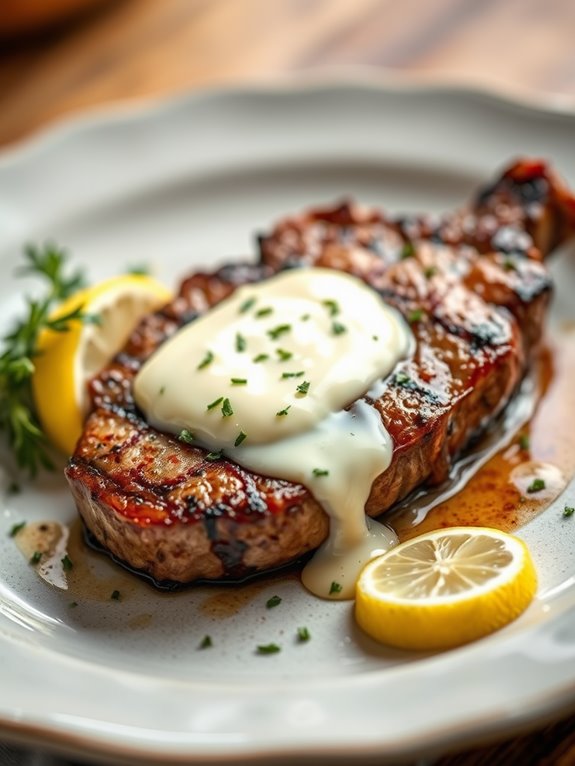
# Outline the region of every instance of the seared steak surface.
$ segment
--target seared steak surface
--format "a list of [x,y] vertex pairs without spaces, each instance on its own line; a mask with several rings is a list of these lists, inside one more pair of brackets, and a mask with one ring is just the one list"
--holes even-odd
[[162,310],[145,318],[134,331],[126,347],[90,384],[93,408],[66,472],[80,514],[94,537],[115,556],[159,581],[190,582],[196,579],[240,578],[284,564],[319,546],[328,534],[328,518],[305,487],[255,474],[224,459],[209,460],[205,451],[150,428],[133,403],[132,382],[143,362],[178,329],[227,296],[239,285],[260,280],[283,268],[314,265],[343,270],[364,279],[407,318],[417,342],[413,358],[400,363],[386,382],[382,397],[370,403],[378,409],[395,446],[391,466],[374,482],[366,511],[378,516],[422,482],[437,483],[447,478],[452,461],[509,401],[524,373],[533,348],[540,337],[551,286],[543,258],[575,231],[575,199],[541,161],[520,161],[511,167],[466,209],[443,217],[395,217],[348,203],[284,219],[267,235],[260,238],[260,263],[228,265],[213,273],[199,273],[184,281],[177,297]]

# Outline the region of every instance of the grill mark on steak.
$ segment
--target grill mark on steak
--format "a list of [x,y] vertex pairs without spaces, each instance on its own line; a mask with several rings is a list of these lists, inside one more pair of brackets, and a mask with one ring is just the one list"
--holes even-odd
[[513,165],[466,210],[442,217],[423,216],[393,217],[346,202],[333,208],[319,209],[280,221],[269,235],[259,237],[260,263],[229,264],[212,274],[199,273],[184,281],[177,297],[167,307],[143,319],[117,358],[90,383],[93,408],[66,473],[79,510],[90,532],[119,559],[161,581],[189,582],[195,579],[234,578],[280,566],[319,546],[328,533],[328,518],[303,486],[254,474],[224,459],[208,462],[205,451],[150,428],[134,405],[130,384],[142,363],[178,329],[246,283],[258,281],[280,269],[312,264],[345,270],[365,280],[409,320],[416,340],[415,356],[401,363],[385,382],[383,395],[374,402],[395,444],[391,467],[375,480],[366,510],[377,516],[423,481],[444,481],[454,457],[489,424],[513,394],[541,332],[551,284],[543,262],[544,255],[575,230],[575,200],[542,162],[524,161]]

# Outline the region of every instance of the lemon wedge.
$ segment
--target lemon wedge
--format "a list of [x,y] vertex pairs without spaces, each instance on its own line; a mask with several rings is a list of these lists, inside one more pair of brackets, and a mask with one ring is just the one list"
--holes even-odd
[[125,275],[107,280],[73,295],[57,308],[52,318],[65,315],[79,307],[87,314],[97,317],[98,323],[71,322],[66,332],[42,331],[38,341],[38,350],[32,382],[33,396],[42,428],[51,442],[63,453],[71,455],[82,429],[83,420],[89,408],[87,384],[92,377],[103,368],[124,345],[136,324],[144,315],[166,303],[172,295],[165,287],[148,276]]
[[521,539],[495,529],[476,527],[457,527],[433,531],[407,541],[368,563],[357,581],[355,612],[356,620],[363,630],[378,641],[405,649],[436,650],[451,648],[477,639],[499,629],[519,616],[533,599],[537,585],[536,572],[528,549]]

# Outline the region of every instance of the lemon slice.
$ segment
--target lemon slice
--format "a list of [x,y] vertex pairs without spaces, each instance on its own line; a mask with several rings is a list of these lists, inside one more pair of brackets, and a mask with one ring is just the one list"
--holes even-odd
[[405,649],[436,650],[454,647],[477,639],[499,629],[519,616],[533,599],[537,585],[536,572],[528,549],[520,539],[495,529],[476,527],[456,527],[433,531],[407,541],[367,564],[357,581],[355,613],[356,619],[363,630],[378,641]]
[[98,317],[98,323],[71,322],[66,332],[46,330],[41,333],[38,342],[39,355],[35,359],[35,369],[32,380],[33,395],[42,428],[51,442],[65,454],[71,454],[82,429],[83,420],[89,408],[87,382],[105,366],[124,345],[136,324],[144,315],[166,303],[172,296],[165,287],[150,277],[135,275],[126,275],[110,279],[73,295],[58,307],[52,318],[65,315],[81,306],[84,313]]

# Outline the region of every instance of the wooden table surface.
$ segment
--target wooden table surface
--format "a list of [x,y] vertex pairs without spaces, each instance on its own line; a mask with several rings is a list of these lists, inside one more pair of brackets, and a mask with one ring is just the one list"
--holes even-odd
[[[242,82],[293,73],[308,73],[334,66],[367,65],[408,73],[497,86],[542,95],[561,94],[575,106],[575,2],[571,0],[370,0],[115,0],[61,26],[24,37],[9,37],[10,6],[46,6],[50,0],[7,0],[0,18],[0,102],[0,145],[7,145],[67,115],[77,114],[87,107],[173,93],[200,86]],[[570,766],[575,764],[575,716],[518,738],[434,760],[435,766],[509,766]]]

